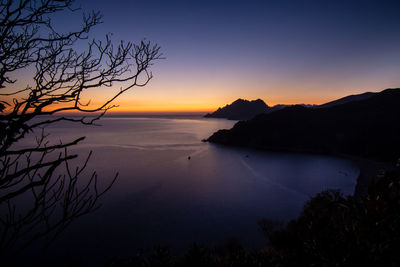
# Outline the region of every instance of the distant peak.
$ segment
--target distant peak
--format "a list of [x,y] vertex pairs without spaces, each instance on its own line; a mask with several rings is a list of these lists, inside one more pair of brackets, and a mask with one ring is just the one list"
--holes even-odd
[[236,120],[249,119],[253,117],[258,114],[267,112],[269,108],[262,99],[258,99],[249,101],[249,100],[239,98],[230,104],[227,105],[222,108],[217,108],[219,109],[211,114],[207,115],[207,117],[235,119]]
[[257,99],[255,100],[250,101],[256,103],[260,103],[267,104],[261,99]]
[[240,104],[238,103],[242,104],[246,103],[259,104],[263,104],[267,106],[267,104],[261,99],[252,100],[248,100],[240,98],[238,98],[238,99],[231,103],[232,104]]
[[239,103],[250,102],[248,100],[242,99],[240,98],[238,99],[233,102],[232,103],[232,104]]

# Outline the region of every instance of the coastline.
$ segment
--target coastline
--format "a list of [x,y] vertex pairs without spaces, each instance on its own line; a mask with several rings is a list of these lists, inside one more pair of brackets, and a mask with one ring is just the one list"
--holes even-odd
[[254,149],[258,149],[264,151],[270,151],[291,153],[312,154],[331,156],[342,158],[348,160],[352,162],[357,166],[359,170],[359,174],[357,178],[356,185],[354,189],[353,196],[357,198],[361,198],[367,195],[368,191],[369,184],[377,178],[381,174],[386,171],[394,170],[396,167],[396,163],[391,161],[380,161],[376,159],[370,158],[364,158],[346,154],[338,153],[324,153],[324,152],[307,149],[291,149],[287,148],[277,149],[270,149],[263,147],[252,146],[238,145],[223,143],[215,142],[208,139],[204,139],[203,142],[208,142],[213,144],[225,146],[240,147],[246,147]]
[[375,181],[381,175],[386,171],[394,170],[396,168],[396,164],[393,162],[376,161],[376,160],[365,158],[359,158],[352,156],[342,156],[345,158],[353,162],[358,167],[360,172],[357,181],[355,189],[353,195],[357,198],[361,198],[366,196],[368,192],[368,188],[371,182]]

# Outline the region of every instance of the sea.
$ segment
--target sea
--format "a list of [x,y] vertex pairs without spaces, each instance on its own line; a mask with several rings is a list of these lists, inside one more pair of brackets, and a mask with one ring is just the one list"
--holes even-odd
[[130,114],[120,115],[112,114],[102,118],[91,126],[68,122],[63,122],[51,125],[45,129],[49,139],[55,142],[66,142],[82,136],[87,138],[70,149],[68,153],[79,155],[78,159],[71,161],[71,166],[82,166],[91,150],[92,155],[82,175],[90,175],[93,171],[97,172],[100,187],[106,187],[118,173],[117,179],[110,190],[97,202],[102,205],[98,210],[77,219],[43,252],[33,254],[38,258],[54,258],[56,262],[75,261],[96,265],[114,257],[133,257],[140,251],[149,251],[158,246],[165,246],[178,256],[192,245],[220,246],[234,239],[249,249],[259,249],[268,243],[259,228],[258,221],[265,219],[286,223],[299,215],[305,203],[316,194],[326,189],[340,189],[344,195],[353,193],[359,173],[358,168],[350,161],[337,157],[296,153],[280,153],[219,145],[201,141],[217,130],[231,128],[237,122],[223,119],[204,118],[200,115],[134,115]]

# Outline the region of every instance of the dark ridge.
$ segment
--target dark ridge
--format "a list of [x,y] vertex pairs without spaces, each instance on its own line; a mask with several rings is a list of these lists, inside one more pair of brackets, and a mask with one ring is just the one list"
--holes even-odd
[[343,104],[355,101],[358,101],[367,99],[377,94],[378,93],[369,92],[364,93],[355,95],[350,95],[333,101],[317,106],[319,108],[325,108]]
[[[381,92],[359,98],[352,96],[345,101],[323,108],[308,108],[298,105],[287,107],[268,114],[260,114],[248,121],[239,121],[231,130],[220,130],[207,139],[211,142],[239,146],[246,146],[270,150],[279,150],[336,154],[343,154],[375,159],[392,161],[400,158],[400,89],[388,89]],[[346,101],[351,98],[355,101]]]
[[241,99],[237,99],[237,100],[230,104],[222,108],[219,108],[216,112],[206,114],[204,117],[211,118],[224,118],[232,120],[247,120],[253,118],[255,115],[267,112],[269,108],[267,104],[263,100],[259,99],[251,101]]

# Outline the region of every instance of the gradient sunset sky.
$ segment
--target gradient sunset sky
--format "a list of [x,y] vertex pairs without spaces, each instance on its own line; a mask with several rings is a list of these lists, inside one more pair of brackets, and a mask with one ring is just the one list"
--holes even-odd
[[[239,1],[176,1],[83,0],[75,2],[85,11],[96,10],[102,13],[104,22],[93,30],[91,37],[101,38],[107,33],[113,33],[113,40],[139,41],[144,38],[159,44],[166,59],[157,61],[152,69],[154,78],[147,87],[134,89],[117,100],[121,111],[210,111],[240,98],[249,99],[262,98],[268,105],[301,103],[316,104],[330,101],[343,96],[368,91],[378,91],[391,87],[400,87],[400,1],[336,0],[319,0],[313,1],[289,0],[257,1],[253,0]],[[104,97],[101,90],[96,93],[96,97]]]

